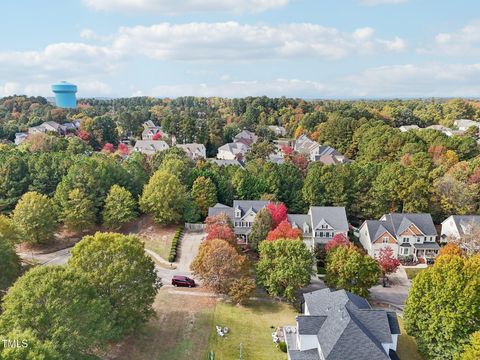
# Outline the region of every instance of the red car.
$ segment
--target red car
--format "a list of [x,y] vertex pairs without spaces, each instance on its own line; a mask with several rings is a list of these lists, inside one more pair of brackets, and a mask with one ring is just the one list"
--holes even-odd
[[195,287],[195,281],[189,277],[176,275],[172,277],[172,285],[176,286],[185,287]]

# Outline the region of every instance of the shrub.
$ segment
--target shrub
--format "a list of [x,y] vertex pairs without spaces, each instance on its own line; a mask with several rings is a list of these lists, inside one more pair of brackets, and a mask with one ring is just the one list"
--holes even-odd
[[175,262],[177,254],[177,251],[181,235],[182,235],[183,230],[182,228],[178,228],[175,233],[174,237],[172,241],[170,253],[168,259],[169,262]]
[[279,343],[279,348],[282,352],[287,353],[287,346],[286,342],[283,342],[283,341]]

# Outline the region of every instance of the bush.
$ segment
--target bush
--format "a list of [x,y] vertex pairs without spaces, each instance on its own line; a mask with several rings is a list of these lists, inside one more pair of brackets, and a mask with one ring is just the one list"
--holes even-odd
[[325,275],[326,273],[326,269],[323,267],[317,267],[317,273],[321,275]]
[[279,343],[279,348],[282,352],[287,353],[287,346],[286,342],[283,342],[283,341]]
[[183,230],[184,229],[180,228],[176,230],[174,237],[172,241],[170,253],[168,259],[169,262],[175,262],[176,259],[178,246]]

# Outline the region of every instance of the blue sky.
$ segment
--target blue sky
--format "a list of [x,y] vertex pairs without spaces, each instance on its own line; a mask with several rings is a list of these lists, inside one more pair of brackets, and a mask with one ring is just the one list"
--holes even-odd
[[51,96],[50,83],[65,79],[79,85],[79,96],[128,96],[145,95],[168,97],[186,95],[238,97],[252,95],[287,96],[310,98],[449,97],[477,97],[480,93],[480,3],[464,0],[449,1],[419,0],[91,0],[48,1],[18,0],[3,3],[0,27],[0,96],[19,94]]

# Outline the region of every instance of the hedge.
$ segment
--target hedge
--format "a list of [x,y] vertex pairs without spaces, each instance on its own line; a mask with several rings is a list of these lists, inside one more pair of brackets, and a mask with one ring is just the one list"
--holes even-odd
[[174,237],[172,241],[170,253],[168,259],[169,262],[175,262],[177,254],[177,251],[180,240],[183,230],[182,228],[178,228],[175,233]]

